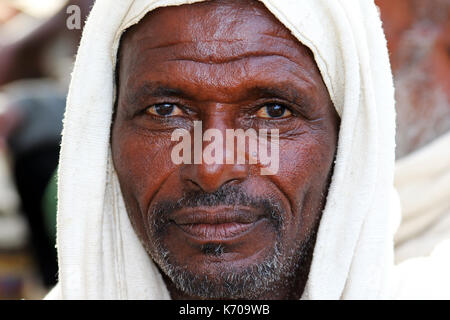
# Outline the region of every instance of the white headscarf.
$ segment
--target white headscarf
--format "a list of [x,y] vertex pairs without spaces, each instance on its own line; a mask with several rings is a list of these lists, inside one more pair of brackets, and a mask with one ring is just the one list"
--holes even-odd
[[[332,181],[317,237],[312,264],[303,299],[362,299],[390,297],[390,275],[393,264],[393,234],[399,221],[399,211],[393,187],[395,119],[393,85],[385,39],[377,9],[372,1],[328,0],[261,0],[263,4],[288,28],[299,41],[311,49],[333,102],[341,119],[337,156]],[[48,298],[89,299],[165,299],[170,297],[159,272],[143,248],[130,224],[111,159],[109,140],[115,90],[114,85],[115,60],[120,37],[125,29],[138,22],[148,12],[158,7],[198,2],[175,0],[97,0],[87,21],[73,72],[65,118],[59,170],[57,241],[59,264],[59,283]]]

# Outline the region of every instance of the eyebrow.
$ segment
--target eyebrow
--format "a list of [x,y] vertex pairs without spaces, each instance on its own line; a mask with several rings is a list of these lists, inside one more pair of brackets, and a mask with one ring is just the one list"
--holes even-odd
[[[305,88],[296,88],[288,83],[284,82],[279,84],[266,86],[260,85],[252,86],[245,90],[247,96],[251,96],[261,98],[276,98],[293,102],[299,106],[300,111],[308,111],[308,108],[313,105],[313,98],[306,92]],[[174,97],[189,100],[196,100],[196,97],[181,89],[173,87],[160,83],[146,82],[135,91],[131,90],[126,95],[128,104],[134,104],[138,103],[149,97],[159,98],[164,97]]]
[[238,39],[228,40],[222,39],[187,41],[179,41],[152,45],[154,41],[151,39],[143,43],[148,43],[144,50],[149,51],[153,54],[169,49],[173,52],[173,56],[168,61],[180,61],[187,60],[206,63],[227,63],[251,56],[276,55],[284,58],[294,63],[293,57],[286,53],[291,49],[298,50],[298,45],[290,40],[285,38],[267,34],[263,34],[255,41],[249,41],[246,39]]
[[162,97],[166,97],[168,96],[189,99],[193,98],[188,94],[180,89],[157,83],[147,82],[142,85],[136,90],[129,90],[126,95],[126,99],[128,104],[134,104],[138,103],[144,99],[150,97],[156,97],[154,98]]

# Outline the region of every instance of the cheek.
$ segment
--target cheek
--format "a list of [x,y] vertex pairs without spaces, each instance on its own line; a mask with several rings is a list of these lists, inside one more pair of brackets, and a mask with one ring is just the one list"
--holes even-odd
[[280,163],[280,171],[286,176],[288,181],[287,186],[294,187],[299,184],[319,184],[325,180],[327,176],[334,157],[334,146],[322,141],[323,140],[306,137],[300,141],[288,141],[281,144]]
[[112,149],[114,165],[119,178],[124,197],[133,199],[137,203],[142,214],[146,213],[150,200],[158,190],[165,179],[173,170],[173,166],[170,156],[171,144],[170,137],[158,137],[151,135],[143,135],[131,129],[125,129],[119,125],[113,129],[112,144]]
[[302,135],[296,139],[284,141],[280,139],[280,163],[279,174],[272,178],[289,200],[291,207],[291,214],[287,219],[289,222],[291,234],[306,234],[314,225],[321,212],[325,195],[324,191],[328,187],[329,177],[333,162],[336,143],[324,133],[312,133]]

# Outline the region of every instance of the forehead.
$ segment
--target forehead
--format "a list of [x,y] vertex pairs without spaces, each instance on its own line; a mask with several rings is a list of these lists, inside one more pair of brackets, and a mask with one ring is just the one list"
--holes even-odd
[[[322,85],[323,83],[313,57],[309,49],[303,45],[258,1],[210,1],[186,5],[159,8],[150,12],[136,25],[127,30],[122,38],[119,55],[121,78],[126,74],[126,86],[131,87],[138,86],[141,81],[147,81],[150,75],[164,81],[174,81],[173,75],[177,74],[176,81],[195,82],[181,76],[189,73],[189,78],[199,70],[208,73],[217,75],[215,82],[220,82],[221,77],[235,73],[239,79],[260,78],[269,77],[260,73],[262,62],[270,62],[272,69],[265,67],[266,71],[275,72],[276,64],[284,66],[278,70],[278,80],[283,71],[290,76],[294,75],[306,83]],[[225,63],[228,68],[222,68]]]
[[311,55],[309,49],[302,45],[259,1],[247,0],[235,1],[217,0],[186,5],[157,8],[149,13],[137,24],[127,30],[122,38],[120,54],[141,51],[152,50],[152,55],[162,51],[197,56],[201,59],[218,60],[252,51],[278,51],[292,54],[299,53]]
[[255,35],[265,34],[289,39],[293,39],[288,30],[258,1],[207,1],[193,4],[158,8],[147,14],[139,23],[128,30],[125,36],[126,40],[145,42],[151,41],[154,47],[166,46],[173,43],[205,41],[246,40],[253,39]]

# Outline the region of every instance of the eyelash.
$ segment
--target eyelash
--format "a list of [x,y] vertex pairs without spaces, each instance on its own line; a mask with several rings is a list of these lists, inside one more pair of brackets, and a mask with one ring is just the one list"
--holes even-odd
[[[274,100],[270,100],[272,101],[257,104],[257,105],[249,110],[252,114],[251,119],[259,119],[263,121],[275,121],[273,120],[279,121],[286,120],[292,117],[298,117],[298,112],[293,110],[293,109],[289,103]],[[259,117],[255,114],[263,108],[267,107],[276,104],[283,106],[286,110],[286,111],[290,112],[290,116],[286,117],[272,118],[265,118]],[[159,115],[151,114],[148,113],[148,110],[153,107],[161,105],[168,104],[172,105],[178,108],[186,115],[195,114],[195,112],[184,106],[174,102],[162,102],[160,103],[156,103],[148,106],[138,113],[140,114],[153,116],[159,119],[168,119],[177,117],[181,117],[183,115],[172,116],[174,117],[167,116],[167,117]]]
[[155,103],[147,106],[141,110],[138,111],[138,115],[151,116],[152,116],[159,119],[168,119],[172,117],[157,116],[159,115],[149,114],[148,111],[149,109],[156,106],[160,105],[169,104],[175,106],[181,110],[185,115],[189,115],[193,113],[190,111],[186,111],[189,109],[184,106],[179,104],[180,103],[172,102],[162,102],[160,103]]
[[[269,101],[271,102],[264,102],[263,104],[259,104],[257,107],[253,108],[251,112],[253,113],[252,119],[253,118],[257,118],[262,120],[279,121],[287,120],[291,118],[292,117],[296,117],[299,115],[298,114],[291,105],[285,102],[273,101]],[[258,117],[256,114],[258,111],[271,105],[279,105],[284,107],[286,112],[287,111],[291,114],[287,117],[270,118],[266,118]]]

